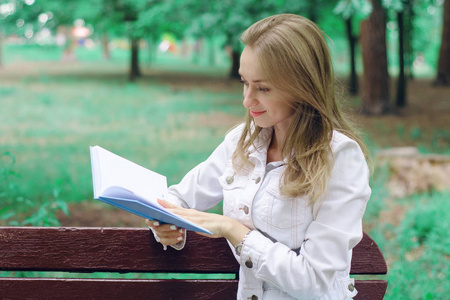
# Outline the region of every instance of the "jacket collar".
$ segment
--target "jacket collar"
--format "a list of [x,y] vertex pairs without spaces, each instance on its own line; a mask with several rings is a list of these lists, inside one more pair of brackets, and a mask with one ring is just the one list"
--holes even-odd
[[251,157],[258,157],[262,155],[267,155],[267,151],[270,144],[273,133],[273,129],[274,128],[271,127],[267,128],[263,128],[256,139],[255,140],[249,150],[250,154],[248,155]]
[[[267,154],[268,148],[270,144],[274,129],[273,130],[273,126],[268,128],[263,128],[259,134],[258,138],[255,140],[252,146],[250,146],[249,153],[250,151],[249,158],[250,158],[254,157],[264,161],[264,163],[266,162],[267,158]],[[277,162],[276,165],[278,166],[285,165],[288,163],[287,158],[284,158],[282,162]]]

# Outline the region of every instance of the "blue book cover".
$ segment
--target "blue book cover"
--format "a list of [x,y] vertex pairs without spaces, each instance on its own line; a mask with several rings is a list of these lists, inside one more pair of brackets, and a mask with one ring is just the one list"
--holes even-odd
[[164,195],[167,194],[167,181],[166,177],[143,167],[102,148],[99,146],[90,147],[94,195],[94,198],[103,202],[147,219],[157,220],[162,223],[173,224],[180,228],[193,231],[212,234],[211,232],[197,225],[174,214],[159,204],[156,199],[164,199]]

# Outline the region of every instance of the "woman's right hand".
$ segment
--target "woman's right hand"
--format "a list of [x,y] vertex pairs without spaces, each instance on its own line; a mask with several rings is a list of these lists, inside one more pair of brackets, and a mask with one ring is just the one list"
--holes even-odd
[[185,229],[179,228],[172,224],[160,224],[158,221],[146,219],[145,222],[149,227],[153,229],[154,233],[158,236],[160,240],[159,242],[164,245],[174,245],[182,241],[185,233]]

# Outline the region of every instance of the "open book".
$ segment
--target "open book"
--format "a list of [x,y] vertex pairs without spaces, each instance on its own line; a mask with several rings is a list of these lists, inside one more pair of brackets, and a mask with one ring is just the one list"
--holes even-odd
[[159,204],[156,199],[164,199],[167,192],[167,181],[166,177],[136,164],[130,161],[108,151],[98,146],[90,147],[93,182],[94,198],[147,219],[157,220],[162,223],[173,224],[180,228],[205,233],[212,233],[207,230],[190,222],[174,214]]

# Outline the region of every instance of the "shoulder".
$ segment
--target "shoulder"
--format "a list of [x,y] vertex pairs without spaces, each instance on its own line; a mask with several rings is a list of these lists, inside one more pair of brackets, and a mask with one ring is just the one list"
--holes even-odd
[[228,144],[237,144],[237,143],[241,136],[244,130],[245,126],[245,124],[243,123],[236,126],[229,130],[225,137],[225,143]]
[[334,163],[334,179],[345,179],[344,173],[350,173],[347,175],[356,174],[360,174],[357,176],[365,175],[361,177],[364,178],[368,177],[368,167],[365,155],[364,154],[358,143],[344,134],[333,130],[333,135],[331,143],[331,147]]
[[333,131],[333,135],[330,146],[331,148],[335,167],[342,166],[342,165],[351,168],[357,165],[367,167],[367,163],[366,158],[361,148],[357,142],[349,137],[342,133],[337,131]]
[[345,149],[352,149],[356,151],[358,151],[362,153],[362,151],[358,143],[344,134],[338,131],[334,130],[333,129],[333,133],[330,146],[333,153],[336,153],[341,151]]

